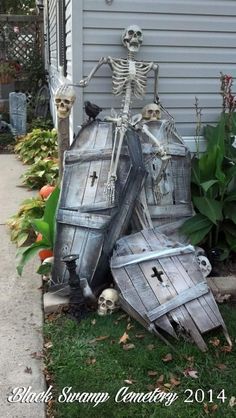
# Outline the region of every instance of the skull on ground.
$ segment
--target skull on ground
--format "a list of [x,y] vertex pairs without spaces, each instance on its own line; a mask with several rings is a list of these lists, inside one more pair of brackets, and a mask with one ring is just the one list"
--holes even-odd
[[143,41],[143,35],[142,30],[139,26],[135,25],[131,25],[125,29],[122,35],[122,41],[123,45],[130,51],[133,52],[138,52],[139,49]]
[[97,311],[100,316],[111,314],[116,311],[119,307],[119,296],[118,292],[114,289],[108,288],[103,291],[99,297],[98,302],[98,311]]
[[160,106],[155,103],[150,103],[152,104],[147,104],[142,110],[142,118],[149,122],[150,121],[156,121],[161,119],[161,113]]
[[60,87],[59,88],[55,95],[55,102],[57,109],[58,117],[63,118],[69,117],[71,110],[72,107],[75,100],[75,94],[73,88],[70,86],[64,85]]

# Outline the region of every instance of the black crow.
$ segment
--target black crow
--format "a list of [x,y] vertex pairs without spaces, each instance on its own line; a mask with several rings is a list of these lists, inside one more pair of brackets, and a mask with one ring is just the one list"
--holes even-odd
[[92,103],[88,101],[87,101],[83,104],[85,104],[85,113],[89,116],[89,120],[91,120],[91,117],[94,121],[95,120],[97,116],[103,109],[98,106],[97,105]]

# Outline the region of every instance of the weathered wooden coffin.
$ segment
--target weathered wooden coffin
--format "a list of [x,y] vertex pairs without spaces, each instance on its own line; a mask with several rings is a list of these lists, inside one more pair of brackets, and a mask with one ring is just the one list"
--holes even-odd
[[121,305],[128,313],[148,329],[156,334],[167,342],[166,335],[168,334],[176,338],[181,336],[194,341],[202,351],[208,350],[202,334],[220,326],[222,327],[229,344],[231,344],[225,325],[213,296],[201,272],[192,246],[169,240],[165,235],[161,234],[155,228],[146,230],[121,238],[117,243],[111,261],[111,268],[115,283],[120,292]]
[[[113,141],[113,123],[96,121],[83,128],[74,142],[70,150],[65,153],[64,164],[64,172],[62,180],[57,219],[57,231],[54,252],[55,259],[52,275],[52,282],[54,286],[59,284],[68,282],[68,273],[64,264],[61,260],[63,256],[70,254],[79,254],[79,259],[77,263],[77,272],[81,278],[86,278],[94,290],[107,280],[104,273],[109,264],[107,258],[112,249],[115,242],[126,230],[136,198],[142,186],[145,173],[142,163],[142,155],[138,137],[134,131],[127,131],[127,141],[122,148],[116,185],[116,202],[112,205],[108,203],[105,193],[105,185],[108,179]],[[95,278],[95,273],[102,255],[102,260]]]
[[166,160],[162,160],[157,154],[158,149],[155,145],[145,133],[140,132],[141,141],[145,167],[148,173],[144,186],[137,203],[133,220],[136,231],[148,227],[152,227],[177,221],[181,219],[184,220],[192,215],[191,194],[190,190],[191,168],[191,158],[190,153],[168,118],[158,121],[148,122],[147,125],[150,132],[160,141],[161,145],[166,148],[167,154],[170,158]]

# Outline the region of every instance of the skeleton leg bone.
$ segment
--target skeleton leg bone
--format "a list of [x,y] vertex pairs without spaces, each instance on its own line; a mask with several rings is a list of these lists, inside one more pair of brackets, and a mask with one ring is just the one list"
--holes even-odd
[[[115,200],[115,183],[117,179],[117,172],[118,164],[124,137],[127,130],[127,128],[123,125],[119,126],[117,126],[115,132],[115,136],[112,154],[111,160],[110,171],[109,169],[108,181],[106,185],[105,194],[106,192],[108,203],[113,204]],[[117,144],[117,148],[116,150],[116,146]]]

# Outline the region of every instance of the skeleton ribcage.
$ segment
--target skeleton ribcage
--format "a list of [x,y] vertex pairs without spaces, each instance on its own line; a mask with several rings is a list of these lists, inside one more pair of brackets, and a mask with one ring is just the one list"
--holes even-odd
[[113,60],[112,58],[111,62],[113,73],[112,81],[113,85],[113,94],[118,95],[125,94],[128,86],[130,87],[133,94],[138,98],[142,98],[144,95],[146,90],[147,76],[148,71],[151,69],[151,64],[145,64],[141,62],[131,61],[123,59],[119,59]]

